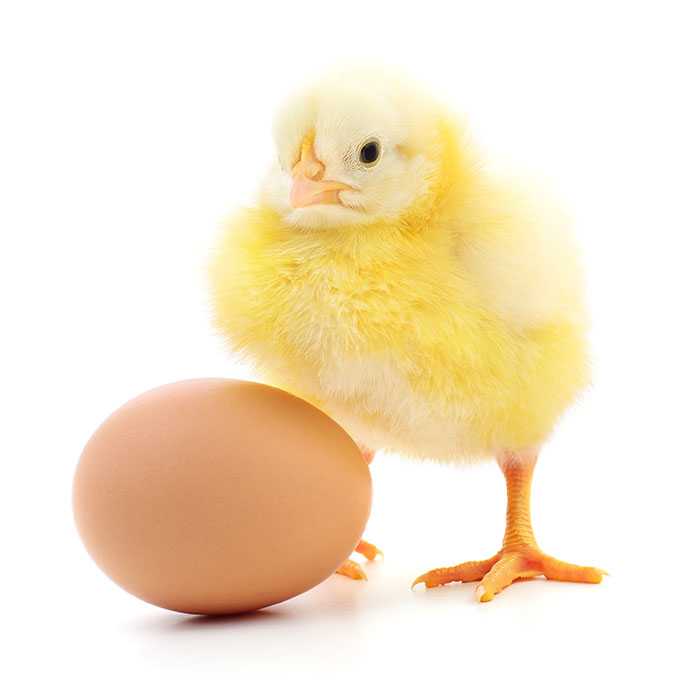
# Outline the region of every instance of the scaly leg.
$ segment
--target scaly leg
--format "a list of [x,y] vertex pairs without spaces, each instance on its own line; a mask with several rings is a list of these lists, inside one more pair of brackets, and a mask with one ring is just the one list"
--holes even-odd
[[431,570],[416,579],[413,584],[423,583],[429,588],[457,581],[464,582],[481,580],[476,589],[476,597],[481,602],[487,602],[515,580],[532,578],[541,575],[552,580],[588,583],[599,583],[607,572],[593,567],[584,567],[560,561],[542,552],[536,542],[532,528],[530,510],[530,494],[532,478],[537,456],[530,453],[516,454],[507,452],[498,461],[506,480],[508,499],[505,534],[501,550],[493,557],[487,560],[467,562],[451,567]]
[[[343,575],[355,580],[367,580],[367,577],[361,565],[348,558],[336,571],[337,574]],[[354,550],[364,556],[367,560],[372,561],[379,555],[383,556],[383,552],[374,545],[364,540],[360,540]],[[368,465],[372,462],[375,452],[360,446],[360,450]]]

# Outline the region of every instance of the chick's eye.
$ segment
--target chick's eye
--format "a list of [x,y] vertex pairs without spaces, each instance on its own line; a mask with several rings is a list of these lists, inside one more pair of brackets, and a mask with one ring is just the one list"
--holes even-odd
[[360,150],[360,160],[363,164],[370,165],[375,163],[378,161],[380,154],[380,145],[378,141],[374,140],[370,140],[363,145]]

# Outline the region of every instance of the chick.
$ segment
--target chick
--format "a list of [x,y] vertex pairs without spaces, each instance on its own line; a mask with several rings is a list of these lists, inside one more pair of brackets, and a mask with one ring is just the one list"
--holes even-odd
[[[275,129],[278,159],[265,178],[257,205],[238,214],[228,228],[211,266],[216,323],[235,350],[254,362],[265,380],[309,400],[337,420],[357,441],[369,462],[377,449],[391,450],[410,457],[463,463],[493,457],[505,476],[508,500],[505,535],[501,549],[491,559],[431,570],[414,580],[432,587],[456,581],[478,581],[477,600],[487,601],[516,579],[544,576],[555,580],[599,583],[604,571],[561,562],[539,550],[530,521],[530,485],[538,453],[556,422],[589,381],[586,336],[586,316],[578,258],[562,215],[524,187],[489,176],[458,120],[447,109],[408,82],[377,69],[337,72],[291,98],[281,111]],[[360,565],[348,560],[338,572],[357,578],[365,577]],[[371,560],[379,550],[362,540],[357,549]]]

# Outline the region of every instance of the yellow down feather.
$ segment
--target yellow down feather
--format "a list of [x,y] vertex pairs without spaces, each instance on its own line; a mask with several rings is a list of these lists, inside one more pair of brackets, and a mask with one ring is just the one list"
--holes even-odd
[[256,362],[263,379],[305,398],[325,410],[367,448],[392,450],[417,457],[461,461],[539,446],[589,378],[585,337],[586,326],[577,258],[560,218],[517,187],[493,180],[476,165],[455,121],[439,112],[435,130],[424,137],[432,142],[437,164],[425,192],[402,215],[361,225],[346,225],[320,230],[289,225],[282,213],[263,203],[239,213],[230,223],[212,262],[211,273],[216,323],[235,350]]

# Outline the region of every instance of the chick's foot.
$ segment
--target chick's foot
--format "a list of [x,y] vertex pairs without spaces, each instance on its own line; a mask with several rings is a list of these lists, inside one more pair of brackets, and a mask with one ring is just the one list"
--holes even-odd
[[361,539],[354,550],[370,561],[374,561],[378,556],[384,557],[383,552],[373,544]]
[[481,581],[476,589],[477,600],[487,602],[515,580],[543,576],[548,579],[581,583],[600,583],[606,572],[597,568],[579,566],[560,561],[542,552],[536,542],[531,524],[530,509],[530,489],[536,458],[535,453],[507,454],[500,456],[499,463],[506,480],[508,499],[505,534],[501,550],[491,559],[466,562],[453,567],[434,569],[418,577],[412,585],[424,583],[427,589],[453,582]]
[[[367,580],[367,577],[362,566],[353,560],[347,559],[336,571],[335,573],[348,577],[355,580]],[[355,551],[363,555],[367,560],[371,561],[375,560],[378,555],[383,557],[383,553],[377,546],[361,539],[355,548]]]
[[429,588],[453,582],[481,581],[475,590],[478,602],[487,602],[515,580],[532,578],[543,575],[546,579],[583,583],[600,583],[606,572],[600,569],[575,565],[560,561],[544,553],[535,546],[525,545],[501,550],[495,557],[485,560],[468,562],[452,567],[434,569],[420,576],[414,581],[413,586],[423,582]]
[[367,576],[360,564],[350,559],[347,559],[337,568],[335,573],[345,576],[354,580],[367,580]]

